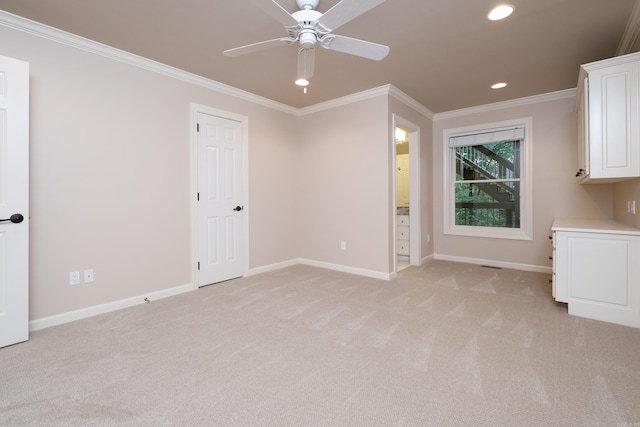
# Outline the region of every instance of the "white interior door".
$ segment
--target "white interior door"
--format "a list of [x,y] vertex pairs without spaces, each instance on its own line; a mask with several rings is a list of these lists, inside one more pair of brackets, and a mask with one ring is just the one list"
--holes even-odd
[[198,112],[197,158],[198,188],[198,285],[202,286],[242,276],[244,272],[243,223],[244,208],[243,201],[243,181],[242,124],[236,121]]
[[29,214],[28,210],[29,166],[29,63],[0,56],[0,347],[28,340],[28,266]]

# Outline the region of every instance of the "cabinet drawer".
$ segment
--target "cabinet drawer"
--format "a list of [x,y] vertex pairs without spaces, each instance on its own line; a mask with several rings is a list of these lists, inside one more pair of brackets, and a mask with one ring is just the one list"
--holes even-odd
[[396,240],[396,251],[398,255],[408,255],[410,254],[409,241],[407,240]]
[[409,235],[410,237],[409,231],[409,227],[407,226],[397,226],[396,231],[396,238],[399,240],[409,240]]

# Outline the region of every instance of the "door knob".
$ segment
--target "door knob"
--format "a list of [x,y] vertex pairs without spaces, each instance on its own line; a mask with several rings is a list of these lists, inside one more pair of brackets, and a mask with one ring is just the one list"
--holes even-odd
[[0,223],[1,222],[11,221],[13,223],[20,223],[24,220],[24,216],[21,214],[17,213],[10,216],[10,218],[6,219],[0,219]]
[[236,206],[236,208],[232,209],[238,212],[242,210],[243,210],[243,206],[238,206],[240,205]]

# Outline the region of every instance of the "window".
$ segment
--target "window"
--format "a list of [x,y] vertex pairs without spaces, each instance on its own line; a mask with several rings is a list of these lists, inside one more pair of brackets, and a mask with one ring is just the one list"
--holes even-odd
[[522,119],[471,127],[444,130],[444,164],[445,206],[444,213],[446,234],[499,238],[532,240],[531,155],[531,140],[532,118]]

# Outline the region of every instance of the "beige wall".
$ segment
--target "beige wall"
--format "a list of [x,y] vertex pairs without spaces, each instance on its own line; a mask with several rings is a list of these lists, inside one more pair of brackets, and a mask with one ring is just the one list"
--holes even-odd
[[[38,319],[192,283],[190,132],[190,103],[198,103],[249,117],[250,242],[249,257],[251,267],[290,260],[298,256],[295,234],[290,231],[297,215],[283,208],[291,203],[295,188],[295,134],[297,117],[201,87],[0,26],[0,54],[30,62],[31,76],[30,206],[31,212],[30,265],[30,319]],[[69,271],[94,268],[95,283],[72,287],[67,284]]]
[[[614,218],[617,220],[638,228],[640,228],[640,179],[634,179],[614,184]],[[635,199],[636,207],[636,214],[631,214],[627,212],[627,202]]]
[[[576,183],[577,153],[576,117],[574,111],[574,96],[554,100],[479,112],[472,110],[467,114],[441,118],[436,116],[434,124],[434,150],[433,154],[434,192],[434,237],[436,254],[502,262],[538,267],[551,267],[549,257],[551,250],[548,238],[554,217],[613,218],[613,185],[580,185]],[[500,239],[474,238],[443,234],[443,179],[442,175],[443,149],[443,133],[445,129],[519,118],[533,117],[533,199],[534,233],[532,241],[519,241]]]
[[[373,272],[388,273],[391,248],[389,242],[390,206],[392,202],[390,191],[390,134],[388,120],[387,95],[377,97],[302,116],[299,121],[297,180],[298,199],[291,201],[298,206],[298,234],[300,238],[300,256],[305,259],[331,264],[348,266]],[[346,241],[347,251],[341,251],[339,244]]]

